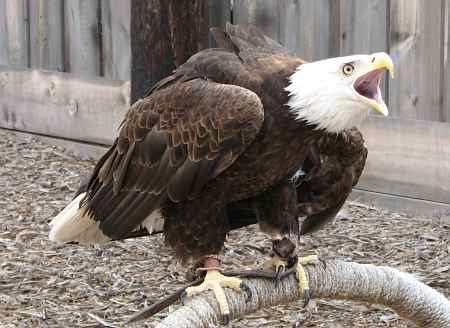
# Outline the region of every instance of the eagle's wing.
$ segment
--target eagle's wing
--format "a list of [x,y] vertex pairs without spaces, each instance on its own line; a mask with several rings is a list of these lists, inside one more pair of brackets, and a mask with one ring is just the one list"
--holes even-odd
[[304,165],[305,176],[300,178],[301,182],[297,188],[298,202],[301,216],[307,216],[303,222],[301,227],[300,234],[304,234],[314,232],[335,217],[339,211],[352,190],[352,187],[356,185],[362,173],[366,162],[367,152],[362,135],[355,127],[354,129],[347,130],[339,136],[329,136],[321,140],[313,146],[307,160]]
[[211,33],[218,44],[221,47],[232,50],[240,54],[244,57],[252,56],[253,53],[257,53],[260,57],[265,54],[270,55],[288,56],[292,55],[286,48],[274,40],[265,35],[255,26],[251,24],[245,25],[234,25],[227,22],[225,30],[218,28],[211,28]]
[[134,230],[155,209],[167,198],[175,202],[195,198],[204,185],[231,165],[254,139],[262,124],[264,117],[264,109],[259,98],[254,92],[238,86],[215,83],[202,78],[194,78],[187,81],[168,81],[166,86],[160,87],[146,98],[135,103],[127,114],[121,127],[119,136],[112,147],[98,163],[89,182],[87,194],[82,204],[98,222],[103,233],[113,238],[119,238]]
[[250,24],[246,25],[234,25],[227,22],[225,30],[218,28],[211,28],[211,33],[219,46],[234,53],[244,62],[249,66],[257,69],[263,71],[270,69],[271,64],[281,64],[290,66],[292,61],[294,64],[294,68],[305,62],[276,41],[266,36],[255,26]]

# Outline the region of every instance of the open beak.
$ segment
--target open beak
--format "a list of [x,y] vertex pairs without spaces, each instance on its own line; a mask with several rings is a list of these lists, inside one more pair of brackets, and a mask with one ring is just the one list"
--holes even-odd
[[387,116],[389,112],[381,94],[380,85],[381,77],[385,70],[389,70],[392,79],[394,76],[394,66],[392,60],[388,54],[382,52],[369,55],[370,61],[366,70],[354,81],[353,87],[357,94],[375,110],[385,116]]

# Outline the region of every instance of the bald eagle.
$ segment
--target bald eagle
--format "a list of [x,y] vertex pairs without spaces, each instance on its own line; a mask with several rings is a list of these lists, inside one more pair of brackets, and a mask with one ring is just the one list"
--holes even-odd
[[[289,53],[286,49],[251,26],[245,27],[228,24],[225,30],[211,29],[220,48],[203,50],[194,55],[170,75],[159,82],[140,100],[131,106],[121,125],[119,135],[112,146],[96,165],[84,192],[80,193],[67,207],[52,220],[49,236],[53,241],[89,244],[124,238],[143,227],[151,231],[158,222],[162,222],[166,241],[181,260],[194,259],[207,270],[204,284],[187,289],[189,295],[210,287],[216,292],[222,287],[241,288],[240,279],[219,274],[217,256],[222,250],[227,233],[231,230],[256,222],[272,240],[274,252],[279,261],[287,261],[295,250],[287,235],[311,232],[335,216],[361,174],[367,153],[360,133],[354,128],[360,124],[372,109],[386,116],[388,111],[380,92],[380,77],[385,70],[393,71],[392,60],[384,53],[334,58],[308,63]],[[220,305],[223,316],[230,313],[226,303],[222,300]],[[308,216],[300,228],[298,216]]]

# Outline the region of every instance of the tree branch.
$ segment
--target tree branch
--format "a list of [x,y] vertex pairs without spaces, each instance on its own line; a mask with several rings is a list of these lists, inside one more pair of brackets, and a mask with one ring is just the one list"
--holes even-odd
[[[325,266],[321,264],[305,266],[310,282],[310,290],[312,298],[343,299],[382,304],[395,310],[398,314],[422,327],[433,328],[450,328],[450,301],[441,294],[417,280],[410,275],[388,267],[377,267],[372,265],[351,263],[339,261],[327,261]],[[227,289],[226,294],[230,305],[231,319],[240,317],[256,311],[261,308],[302,299],[298,291],[297,282],[294,276],[290,275],[276,285],[273,280],[261,279],[244,279],[250,288],[253,294],[251,301],[245,304],[245,293],[237,293]],[[155,327],[160,328],[168,328],[172,327],[183,328],[201,328],[220,323],[220,317],[218,305],[211,292],[187,301],[185,305],[172,313]]]

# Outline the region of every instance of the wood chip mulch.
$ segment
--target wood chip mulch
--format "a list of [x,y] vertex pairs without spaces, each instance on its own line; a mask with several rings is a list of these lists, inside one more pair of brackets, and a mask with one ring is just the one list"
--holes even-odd
[[[79,159],[66,153],[63,149],[47,145],[33,138],[18,137],[13,133],[0,130],[0,328],[25,327],[102,327],[105,321],[120,326],[129,316],[185,284],[186,269],[173,260],[173,254],[164,244],[162,235],[110,243],[101,246],[87,247],[72,245],[57,245],[47,240],[49,219],[67,204],[77,187],[81,177],[88,175],[93,166],[93,161]],[[450,224],[447,218],[424,218],[386,211],[355,203],[348,203],[335,222],[311,237],[302,238],[298,248],[305,254],[314,254],[363,263],[386,265],[415,274],[418,278],[450,298]],[[305,309],[295,303],[266,309],[230,323],[229,327],[413,327],[390,310],[376,305],[316,299]],[[265,260],[270,249],[270,242],[253,226],[230,234],[225,250],[224,263],[227,268],[255,268]],[[143,322],[138,327],[152,327],[151,322]],[[168,315],[166,311],[157,316],[156,320]]]

